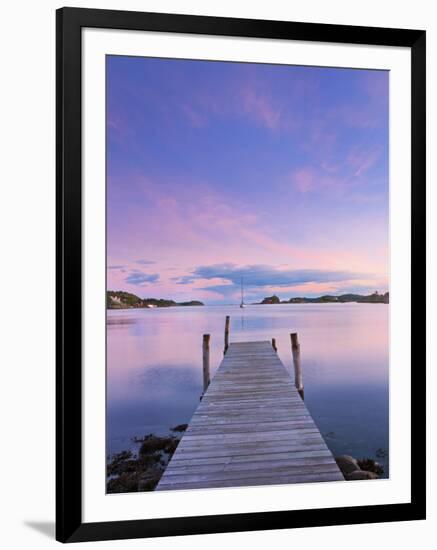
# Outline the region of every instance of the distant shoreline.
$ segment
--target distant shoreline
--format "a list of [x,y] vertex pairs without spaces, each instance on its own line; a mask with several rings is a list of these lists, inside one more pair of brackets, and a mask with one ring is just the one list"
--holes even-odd
[[337,296],[333,295],[324,295],[316,298],[300,297],[291,298],[288,300],[280,300],[278,296],[274,295],[263,299],[262,301],[252,305],[292,304],[321,303],[378,303],[389,304],[389,292],[382,294],[377,293],[379,292],[375,292],[369,295],[349,294],[345,294]]
[[[184,303],[175,303],[174,305],[168,306],[163,306],[151,307],[151,308],[143,306],[127,306],[111,307],[107,307],[107,310],[116,311],[132,310],[133,309],[137,310],[140,309],[165,309],[179,307],[215,307],[210,305],[202,303],[203,304],[192,303],[188,304]],[[229,304],[232,305],[238,305],[236,304]],[[254,303],[249,305],[255,305]]]
[[200,306],[204,306],[203,302],[197,301],[196,300],[181,302],[175,302],[174,300],[149,298],[141,298],[131,293],[120,291],[107,291],[107,309],[112,309],[116,310],[125,309],[145,309],[164,308],[181,306],[185,307]]

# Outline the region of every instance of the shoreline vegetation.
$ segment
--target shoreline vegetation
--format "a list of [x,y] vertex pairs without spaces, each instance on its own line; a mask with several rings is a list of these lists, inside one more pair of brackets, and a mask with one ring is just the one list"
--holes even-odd
[[[134,437],[132,441],[140,445],[137,454],[130,450],[125,450],[107,457],[107,493],[116,493],[141,492],[155,490],[188,425],[181,424],[170,429],[170,434],[165,436],[158,436],[151,433],[140,438]],[[370,479],[377,479],[384,474],[384,470],[380,463],[372,458],[356,459],[349,455],[342,455],[334,458],[346,481]],[[386,456],[386,450],[380,449],[376,452],[376,458]]]
[[123,291],[107,291],[107,309],[156,308],[182,306],[203,306],[204,304],[200,301],[195,300],[184,302],[177,302],[167,299],[163,299],[147,298],[143,299],[133,294]]
[[264,298],[263,300],[255,305],[274,304],[293,304],[316,303],[380,303],[389,304],[389,292],[381,294],[377,291],[369,295],[349,294],[345,294],[337,296],[333,295],[324,295],[316,298],[302,297],[295,297],[288,300],[282,300],[276,295]]

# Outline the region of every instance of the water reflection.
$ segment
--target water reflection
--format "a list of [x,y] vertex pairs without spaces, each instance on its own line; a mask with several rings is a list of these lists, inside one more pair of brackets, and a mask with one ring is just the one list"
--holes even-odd
[[[306,404],[334,454],[351,454],[358,457],[375,456],[378,449],[388,450],[388,307],[383,304],[292,304],[294,305],[249,306],[242,311],[238,306],[195,307],[137,310],[113,310],[108,312],[107,415],[108,454],[133,446],[130,438],[150,432],[165,434],[170,427],[189,421],[198,404],[202,386],[202,334],[211,333],[211,371],[215,371],[223,356],[225,315],[231,315],[230,340],[269,340],[276,338],[279,355],[287,368],[292,369],[289,332],[298,332],[301,348]],[[380,459],[387,466],[388,458]]]

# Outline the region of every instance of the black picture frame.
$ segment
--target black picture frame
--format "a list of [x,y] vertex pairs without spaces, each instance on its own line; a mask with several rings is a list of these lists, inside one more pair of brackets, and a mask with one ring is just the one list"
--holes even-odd
[[[62,542],[72,542],[290,528],[299,527],[384,522],[425,519],[425,494],[425,413],[425,142],[425,67],[426,33],[422,30],[414,30],[258,20],[90,9],[62,8],[56,13],[57,115],[57,318],[56,444],[56,539]],[[156,519],[82,523],[82,387],[82,296],[81,275],[82,271],[81,154],[81,78],[82,61],[81,30],[85,28],[120,29],[274,39],[406,47],[411,49],[411,100],[412,260],[412,351],[411,363],[414,370],[411,386],[412,410],[411,503],[351,507]]]

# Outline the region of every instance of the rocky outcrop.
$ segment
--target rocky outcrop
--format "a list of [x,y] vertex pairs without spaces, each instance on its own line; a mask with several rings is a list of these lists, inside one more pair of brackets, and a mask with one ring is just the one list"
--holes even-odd
[[335,458],[337,464],[344,475],[348,475],[355,471],[360,470],[357,460],[352,457],[348,455],[343,455]]
[[[361,480],[378,479],[379,474],[383,473],[382,467],[372,459],[368,459],[358,460],[348,455],[341,455],[335,459],[337,464],[346,480],[349,481]],[[366,469],[362,469],[363,465]]]

